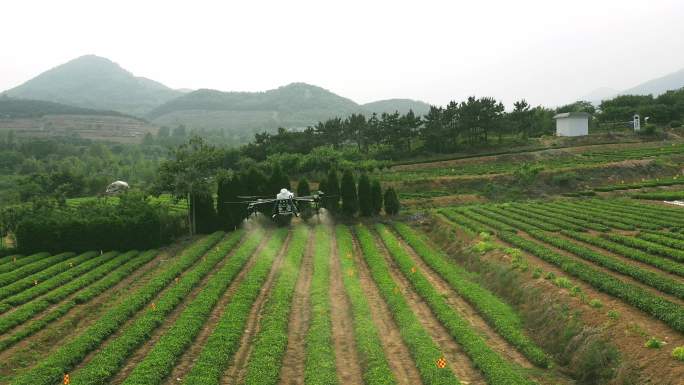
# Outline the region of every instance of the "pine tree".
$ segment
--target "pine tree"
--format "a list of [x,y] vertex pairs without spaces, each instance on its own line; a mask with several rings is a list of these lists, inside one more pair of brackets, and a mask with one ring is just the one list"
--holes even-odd
[[351,170],[348,169],[344,171],[343,176],[341,182],[341,187],[342,209],[343,213],[349,216],[354,216],[358,210],[359,205],[355,179]]
[[360,215],[363,216],[371,216],[373,213],[373,206],[371,189],[371,185],[369,177],[365,173],[360,176],[358,187],[358,196]]
[[340,189],[340,185],[336,169],[331,169],[328,174],[328,177],[325,184],[326,190],[324,191],[327,196],[326,199],[326,207],[333,213],[339,212]]
[[216,177],[217,183],[217,225],[221,228],[227,230],[232,228],[234,220],[229,202],[231,201],[230,196],[232,188],[231,184],[232,178],[226,170],[220,170]]
[[371,195],[372,215],[379,215],[383,207],[383,198],[382,189],[379,180],[373,180],[371,187]]
[[307,179],[303,177],[299,180],[296,191],[296,195],[299,196],[306,196],[311,194],[309,183]]
[[395,191],[391,186],[386,191],[384,197],[384,207],[386,214],[390,215],[394,215],[398,213],[400,208],[400,203],[397,195]]
[[277,163],[273,168],[273,170],[268,182],[268,191],[267,195],[272,194],[274,195],[280,192],[281,189],[285,188],[289,190],[290,188],[289,182],[289,178],[283,174],[281,167]]
[[210,233],[216,230],[216,212],[213,198],[211,194],[194,194],[191,199],[191,205],[190,210],[194,210],[195,215],[196,231],[198,233]]

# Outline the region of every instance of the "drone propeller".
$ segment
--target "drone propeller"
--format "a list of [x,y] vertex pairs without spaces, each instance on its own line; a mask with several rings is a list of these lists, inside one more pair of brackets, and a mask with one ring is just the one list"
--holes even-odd
[[271,198],[271,196],[265,196],[261,195],[263,196],[237,196],[238,199],[258,199]]

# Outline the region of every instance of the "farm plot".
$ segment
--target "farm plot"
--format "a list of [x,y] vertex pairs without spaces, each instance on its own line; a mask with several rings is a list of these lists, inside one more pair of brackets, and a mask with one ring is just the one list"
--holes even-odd
[[[219,232],[200,239],[180,251],[159,260],[164,251],[66,255],[67,269],[44,281],[49,290],[38,290],[40,284],[22,289],[5,299],[22,295],[23,300],[6,302],[13,306],[0,316],[0,360],[29,350],[35,357],[22,367],[3,366],[0,383],[47,385],[62,384],[66,375],[70,384],[360,384],[568,384],[568,380],[556,367],[551,356],[538,347],[512,307],[473,280],[473,276],[428,243],[426,238],[405,225],[309,226],[299,224],[290,228],[241,230],[227,234]],[[41,336],[70,321],[78,308],[105,297],[108,289],[125,282],[122,297],[109,299],[109,308],[79,322],[81,326],[49,346],[36,343]],[[72,258],[86,258],[78,263],[67,265]],[[149,269],[137,276],[137,269]],[[138,278],[127,283],[130,275]]]
[[[649,334],[669,338],[670,350],[684,344],[684,265],[683,238],[679,231],[684,224],[684,211],[680,208],[621,199],[568,199],[550,202],[487,204],[437,209],[436,214],[475,239],[482,233],[493,234],[500,242],[504,256],[496,261],[510,263],[515,268],[533,270],[533,278],[540,279],[543,275],[572,298],[593,312],[606,312],[599,310],[606,304],[620,309],[633,327],[638,321],[644,343]],[[486,236],[479,247],[484,252],[493,247],[486,245]],[[663,355],[665,360],[675,361],[666,351]],[[642,358],[644,353],[637,353]]]

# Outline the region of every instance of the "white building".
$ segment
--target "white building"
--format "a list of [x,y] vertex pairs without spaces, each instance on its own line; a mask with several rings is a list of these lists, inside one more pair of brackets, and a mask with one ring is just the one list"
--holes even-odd
[[588,121],[591,115],[585,112],[567,112],[558,114],[553,117],[556,121],[556,136],[581,136],[588,135]]

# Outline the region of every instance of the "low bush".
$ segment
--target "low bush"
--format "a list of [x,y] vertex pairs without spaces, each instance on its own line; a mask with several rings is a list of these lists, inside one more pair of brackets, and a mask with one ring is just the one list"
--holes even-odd
[[664,342],[654,337],[652,337],[648,339],[644,345],[646,348],[657,349],[661,348],[664,344]]
[[684,346],[680,346],[675,348],[674,348],[672,352],[672,357],[680,361],[684,361]]

